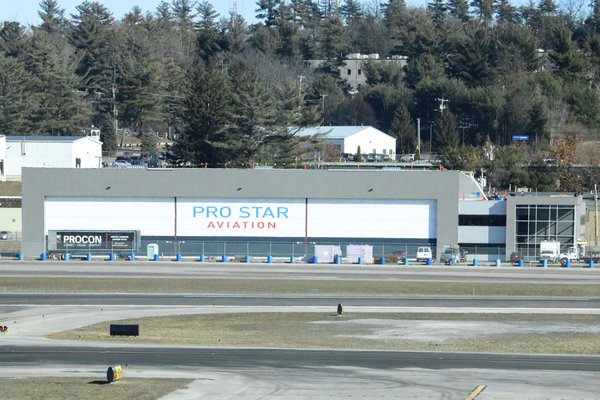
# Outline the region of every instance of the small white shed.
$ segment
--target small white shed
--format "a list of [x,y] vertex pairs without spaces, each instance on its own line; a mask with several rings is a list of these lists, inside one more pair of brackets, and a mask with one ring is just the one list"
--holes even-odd
[[303,136],[311,136],[320,135],[325,141],[325,143],[336,145],[342,154],[356,154],[360,145],[362,155],[373,154],[387,156],[392,160],[395,160],[396,154],[396,139],[393,137],[371,126],[323,126],[314,128],[303,128],[296,135]]
[[102,144],[97,136],[6,136],[6,145],[2,148],[6,150],[5,171],[6,179],[21,180],[21,168],[26,167],[69,168],[100,168],[102,161]]

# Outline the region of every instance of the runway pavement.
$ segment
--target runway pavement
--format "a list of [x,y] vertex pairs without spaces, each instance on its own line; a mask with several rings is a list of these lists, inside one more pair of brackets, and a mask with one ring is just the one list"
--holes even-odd
[[[51,341],[42,337],[49,333],[102,320],[110,320],[134,313],[139,316],[178,313],[194,313],[201,309],[214,308],[213,312],[222,311],[291,308],[318,310],[343,302],[346,307],[368,310],[427,312],[458,310],[462,312],[517,312],[600,313],[600,297],[536,298],[527,297],[433,296],[281,296],[190,294],[109,294],[12,294],[0,292],[0,320],[8,323],[18,319],[9,335],[0,335],[0,372],[11,376],[19,371],[41,374],[61,374],[70,367],[79,370],[100,369],[109,364],[126,364],[134,375],[193,376],[196,381],[189,389],[167,397],[171,399],[212,398],[272,399],[281,398],[465,398],[480,383],[488,386],[477,399],[506,398],[535,399],[542,398],[566,398],[589,399],[597,398],[597,374],[600,369],[600,356],[543,355],[470,353],[254,349],[235,349],[153,346],[139,346]],[[3,261],[0,265],[0,276],[109,276],[117,279],[124,276],[181,277],[231,277],[253,279],[286,278],[387,280],[486,281],[573,283],[600,283],[600,272],[587,269],[533,269],[481,267],[454,268],[444,267],[265,265],[231,265],[188,263],[127,263],[91,262],[49,263],[29,262],[19,263]],[[86,311],[100,307],[104,314]]]
[[545,268],[535,266],[519,268],[505,263],[502,267],[458,265],[454,267],[438,265],[426,266],[421,264],[401,265],[347,265],[284,263],[279,264],[230,262],[226,263],[123,261],[112,262],[108,261],[70,261],[66,262],[46,261],[26,261],[0,260],[0,276],[19,276],[98,277],[155,277],[213,279],[279,279],[366,280],[448,282],[518,282],[572,284],[600,284],[600,268],[561,268],[557,266]]

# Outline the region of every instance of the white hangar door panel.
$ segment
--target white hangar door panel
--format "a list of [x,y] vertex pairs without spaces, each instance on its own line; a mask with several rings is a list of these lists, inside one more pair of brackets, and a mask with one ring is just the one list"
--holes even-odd
[[139,230],[141,235],[158,236],[172,236],[174,232],[174,219],[175,215],[174,202],[173,198],[146,198],[142,199],[120,198],[82,198],[50,197],[45,200],[45,234],[50,230],[82,230],[103,231],[126,230]]
[[392,238],[415,239],[436,239],[436,201],[364,200],[338,200],[309,200],[307,214],[308,237],[355,238]]

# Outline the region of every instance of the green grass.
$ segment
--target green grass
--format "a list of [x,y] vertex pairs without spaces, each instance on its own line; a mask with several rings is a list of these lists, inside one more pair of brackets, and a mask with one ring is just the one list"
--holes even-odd
[[[527,334],[520,333],[496,335],[491,332],[485,336],[441,341],[433,339],[425,342],[400,339],[368,338],[354,337],[358,335],[377,334],[379,327],[366,324],[355,325],[341,324],[352,320],[365,319],[452,321],[459,327],[461,321],[511,322],[528,323],[564,323],[594,326],[598,324],[598,316],[573,315],[499,314],[442,314],[378,313],[354,313],[338,316],[332,306],[332,313],[255,313],[209,314],[143,318],[118,321],[125,324],[140,324],[140,337],[110,337],[109,332],[109,321],[65,332],[49,335],[53,339],[96,341],[135,344],[142,343],[202,346],[301,348],[391,350],[537,353],[600,354],[600,341],[596,335],[589,333],[555,332]],[[325,321],[330,323],[322,324],[314,321]]]
[[470,296],[474,295],[485,296],[572,296],[595,297],[600,296],[600,284],[569,284],[481,282],[429,282],[381,281],[325,280],[245,279],[160,278],[128,277],[103,278],[61,277],[18,277],[4,276],[0,282],[0,293],[147,293],[242,294],[303,294],[326,295],[355,295],[359,296],[378,295],[455,295]]
[[155,400],[189,384],[192,380],[186,379],[145,379],[124,377],[123,380],[107,384],[106,377],[74,377],[63,376],[59,377],[9,378],[0,378],[0,400],[35,400],[39,399],[52,400],[77,399],[111,400],[119,399]]

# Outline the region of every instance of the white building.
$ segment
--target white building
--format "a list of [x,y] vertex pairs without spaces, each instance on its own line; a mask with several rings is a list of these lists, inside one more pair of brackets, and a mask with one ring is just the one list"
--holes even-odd
[[[394,56],[383,59],[377,54],[368,54],[352,53],[347,55],[342,65],[338,67],[340,76],[343,79],[353,88],[351,89],[355,91],[366,85],[367,81],[365,70],[366,63],[371,62],[383,64],[394,64],[402,68],[407,65],[408,57],[404,56]],[[312,68],[319,68],[324,62],[324,60],[307,60],[306,63]]]
[[326,144],[331,144],[337,146],[342,154],[357,154],[359,146],[363,157],[370,154],[387,156],[390,160],[395,160],[396,154],[396,139],[389,135],[373,127],[367,126],[324,126],[313,128],[303,128],[296,135],[303,136],[317,136],[322,137]]
[[21,180],[21,168],[26,167],[69,168],[101,168],[102,156],[102,144],[97,136],[6,136],[6,145],[1,147],[5,149],[6,155],[4,167],[6,179]]

